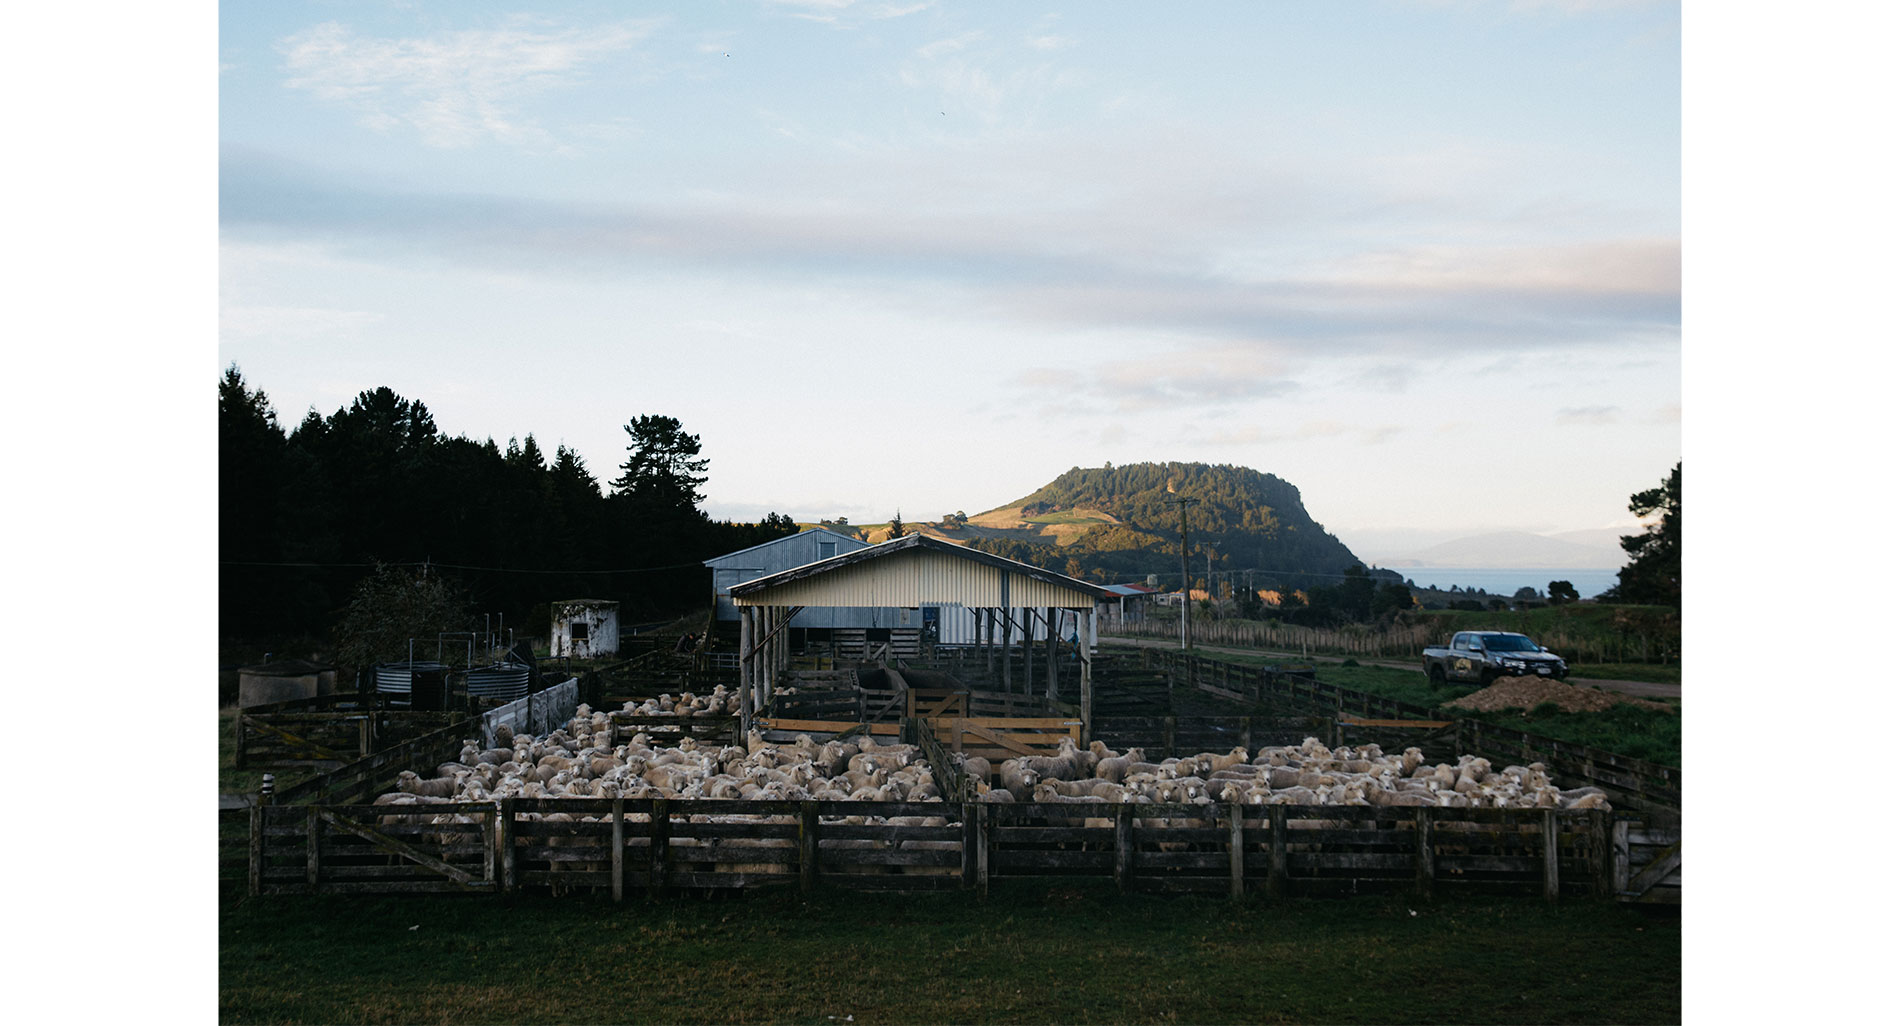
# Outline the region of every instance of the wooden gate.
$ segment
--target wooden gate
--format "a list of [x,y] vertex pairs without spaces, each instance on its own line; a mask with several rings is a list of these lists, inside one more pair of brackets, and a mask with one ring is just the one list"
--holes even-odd
[[1681,835],[1680,822],[1669,817],[1641,821],[1618,819],[1613,828],[1614,889],[1617,900],[1631,903],[1681,904]]
[[252,811],[249,887],[251,894],[312,893],[454,893],[496,891],[496,808],[491,804],[451,803],[415,806],[255,806]]

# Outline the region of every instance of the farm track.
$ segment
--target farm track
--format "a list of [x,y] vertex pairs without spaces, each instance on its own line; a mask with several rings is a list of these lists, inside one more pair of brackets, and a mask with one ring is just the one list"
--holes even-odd
[[[1654,699],[1681,698],[1681,685],[1649,682],[1572,677],[1566,683],[1580,687],[1593,687],[1638,697]],[[1201,652],[1248,656],[1275,656],[1290,659],[1316,662],[1341,663],[1347,657],[1318,655],[1302,656],[1298,653],[1270,651],[1265,649],[1212,645],[1197,642],[1194,649]],[[1104,635],[1098,640],[1103,645],[1174,649],[1179,643],[1161,639],[1112,637]],[[1354,657],[1358,664],[1405,670],[1419,670],[1418,662]]]

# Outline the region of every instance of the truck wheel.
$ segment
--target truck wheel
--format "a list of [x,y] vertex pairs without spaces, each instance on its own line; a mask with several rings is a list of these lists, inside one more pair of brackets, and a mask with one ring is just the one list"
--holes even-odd
[[1442,666],[1435,664],[1429,668],[1428,674],[1430,685],[1433,689],[1445,687],[1447,683],[1445,672]]
[[1481,688],[1491,686],[1497,675],[1496,671],[1487,668],[1480,670],[1478,677],[1478,682]]

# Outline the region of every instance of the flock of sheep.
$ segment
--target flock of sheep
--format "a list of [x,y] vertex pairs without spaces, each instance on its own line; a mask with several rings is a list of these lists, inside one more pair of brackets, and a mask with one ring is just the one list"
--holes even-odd
[[[819,743],[803,735],[790,744],[768,744],[755,730],[744,746],[701,746],[689,738],[657,748],[644,732],[616,745],[613,716],[582,704],[568,724],[539,739],[499,729],[495,748],[467,741],[457,761],[438,765],[432,778],[404,771],[395,791],[378,797],[377,804],[487,802],[503,798],[650,798],[941,802],[944,790],[917,746],[905,744],[881,745],[868,736]],[[1138,747],[1119,754],[1098,741],[1079,749],[1065,737],[1056,755],[1012,758],[993,766],[985,758],[954,756],[977,801],[998,802],[1208,803],[1549,808],[1608,808],[1607,795],[1598,788],[1558,789],[1539,763],[1495,769],[1487,759],[1463,755],[1456,764],[1428,764],[1416,747],[1389,756],[1376,745],[1331,748],[1310,737],[1302,745],[1261,748],[1250,760],[1246,747],[1150,762]],[[702,702],[688,695],[649,700],[652,710],[628,701],[622,713],[681,712],[723,708],[725,696],[716,693]]]
[[[430,778],[404,770],[395,791],[378,796],[384,825],[421,826],[426,838],[446,846],[465,843],[476,817],[463,810],[426,808],[451,803],[490,803],[503,798],[646,798],[943,802],[943,791],[920,748],[906,744],[881,745],[869,736],[819,742],[802,735],[788,744],[770,744],[755,731],[744,746],[701,746],[690,738],[657,747],[644,732],[616,745],[613,716],[582,705],[566,725],[541,738],[499,730],[494,748],[467,741],[457,761],[438,765]],[[1310,737],[1302,745],[1262,748],[1250,761],[1246,748],[1149,762],[1139,747],[1117,754],[1098,741],[1080,749],[1065,737],[1054,756],[1011,758],[995,766],[980,757],[953,756],[971,797],[981,802],[1254,804],[1570,808],[1608,808],[1606,793],[1596,788],[1557,789],[1538,763],[1495,770],[1486,759],[1464,756],[1455,764],[1427,764],[1416,747],[1388,756],[1377,745],[1331,748]],[[831,836],[818,841],[842,872],[950,874],[961,848],[946,815],[833,817],[825,822],[861,828],[914,827],[905,837]],[[675,836],[671,843],[679,864],[717,865],[720,873],[785,874],[797,871],[794,833],[779,830],[770,837]],[[518,819],[537,823],[551,870],[561,874],[606,869],[585,850],[604,816],[553,812],[520,812]],[[794,815],[695,814],[693,823],[796,824]],[[681,696],[645,710],[630,701],[621,712],[683,711],[722,705]],[[886,855],[840,855],[846,848],[938,852],[885,866]],[[1077,818],[1051,820],[1089,828],[1113,825],[1107,810],[1077,809]],[[1193,826],[1192,819],[1138,819],[1144,828]]]

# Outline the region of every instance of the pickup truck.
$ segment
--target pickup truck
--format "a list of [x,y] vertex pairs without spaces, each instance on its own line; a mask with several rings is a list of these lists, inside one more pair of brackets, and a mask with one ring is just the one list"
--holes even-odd
[[1506,676],[1541,676],[1562,679],[1568,675],[1568,667],[1563,659],[1536,644],[1523,634],[1495,631],[1467,631],[1454,634],[1448,648],[1426,648],[1422,655],[1424,670],[1434,686],[1452,682],[1476,682],[1486,686],[1495,678]]

